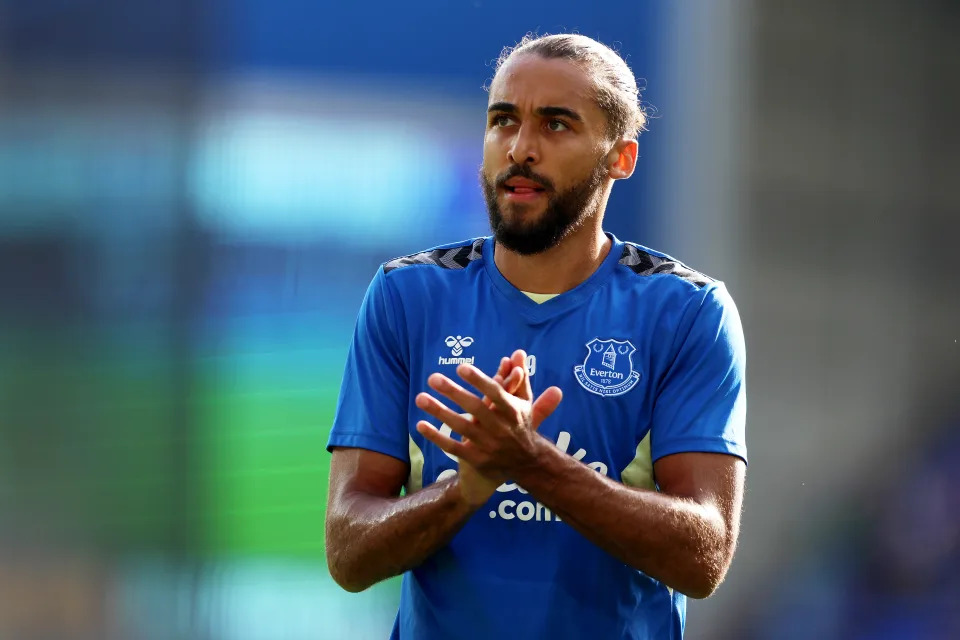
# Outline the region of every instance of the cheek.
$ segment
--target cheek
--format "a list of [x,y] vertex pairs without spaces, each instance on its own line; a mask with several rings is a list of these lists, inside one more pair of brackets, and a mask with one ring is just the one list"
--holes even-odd
[[501,145],[501,137],[495,131],[489,131],[485,133],[483,141],[483,153],[485,160],[492,159],[494,155]]
[[599,165],[606,163],[606,155],[605,150],[602,145],[596,145],[584,149],[582,153],[577,156],[577,165],[574,170],[581,180],[587,179],[592,175]]
[[566,164],[560,173],[563,177],[555,180],[555,187],[558,192],[564,192],[574,187],[580,186],[591,178],[596,165],[591,162],[577,161]]
[[482,169],[485,175],[491,179],[501,170],[505,156],[501,151],[501,147],[499,139],[493,134],[489,133],[485,135],[482,151]]

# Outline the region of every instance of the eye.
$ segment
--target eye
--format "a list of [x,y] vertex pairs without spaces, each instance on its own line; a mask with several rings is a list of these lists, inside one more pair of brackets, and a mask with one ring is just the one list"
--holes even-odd
[[569,128],[567,124],[561,120],[554,119],[549,121],[547,125],[548,130],[555,132],[559,132],[568,130]]
[[497,127],[507,127],[516,122],[511,116],[500,114],[493,117],[491,121],[492,126]]

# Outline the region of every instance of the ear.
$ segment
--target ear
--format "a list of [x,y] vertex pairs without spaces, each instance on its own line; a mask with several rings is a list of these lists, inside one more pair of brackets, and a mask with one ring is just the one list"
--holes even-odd
[[630,177],[635,170],[638,151],[638,144],[636,140],[632,139],[622,139],[615,143],[608,156],[608,175],[614,179],[625,179]]

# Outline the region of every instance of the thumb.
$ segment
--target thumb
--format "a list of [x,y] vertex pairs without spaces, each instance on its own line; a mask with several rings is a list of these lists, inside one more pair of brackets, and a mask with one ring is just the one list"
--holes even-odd
[[557,408],[562,399],[562,392],[559,387],[553,386],[547,389],[533,402],[531,412],[531,425],[534,430],[537,430],[542,422],[552,414]]

